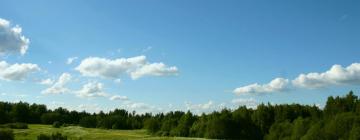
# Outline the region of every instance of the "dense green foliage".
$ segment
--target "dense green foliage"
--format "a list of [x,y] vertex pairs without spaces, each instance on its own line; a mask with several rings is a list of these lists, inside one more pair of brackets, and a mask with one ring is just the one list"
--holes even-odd
[[0,140],[14,140],[14,135],[13,130],[9,129],[0,129]]
[[329,97],[323,111],[314,105],[314,106],[295,104],[285,104],[281,105],[261,104],[255,109],[252,109],[242,106],[234,110],[225,109],[207,114],[195,115],[190,112],[177,111],[165,113],[153,114],[149,113],[143,114],[129,113],[128,111],[117,109],[108,113],[101,112],[92,114],[84,112],[71,111],[61,108],[53,110],[49,110],[43,105],[21,103],[12,103],[0,102],[0,123],[6,123],[21,122],[28,123],[59,124],[73,124],[91,128],[116,129],[135,129],[146,128],[150,134],[161,136],[201,137],[207,138],[224,139],[259,139],[276,140],[280,139],[299,140],[315,140],[360,139],[360,99],[351,92],[344,97]]
[[67,140],[67,136],[64,136],[60,133],[56,133],[54,134],[53,134],[49,136],[44,134],[40,134],[37,138],[37,140]]
[[60,128],[62,124],[60,122],[56,121],[55,121],[52,126],[55,128]]
[[0,128],[4,128],[19,129],[28,129],[28,125],[25,123],[7,123],[9,124],[4,124],[0,125]]

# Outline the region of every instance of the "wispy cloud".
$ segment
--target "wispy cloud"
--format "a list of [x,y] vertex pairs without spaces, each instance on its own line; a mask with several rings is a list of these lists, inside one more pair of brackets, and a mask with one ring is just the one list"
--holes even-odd
[[62,94],[70,91],[69,89],[65,87],[68,82],[72,79],[72,76],[68,73],[63,73],[53,85],[46,89],[42,91],[42,94]]

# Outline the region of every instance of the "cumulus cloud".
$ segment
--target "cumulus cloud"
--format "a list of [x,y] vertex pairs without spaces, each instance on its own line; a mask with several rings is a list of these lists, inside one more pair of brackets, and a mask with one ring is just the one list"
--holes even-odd
[[113,60],[104,58],[94,57],[90,57],[85,59],[81,61],[80,65],[75,68],[78,71],[84,76],[95,77],[112,78],[116,78],[120,77],[120,75],[130,71],[135,68],[144,65],[146,62],[146,57],[144,56],[136,56],[138,57],[126,58],[115,59]]
[[37,64],[28,63],[24,63],[20,64],[16,63],[11,65],[4,61],[0,61],[0,78],[4,80],[13,81],[20,81],[25,79],[29,74],[40,70],[40,69]]
[[103,91],[103,87],[104,87],[102,83],[96,82],[90,82],[84,85],[83,86],[80,90],[76,91],[75,92],[78,97],[86,98],[99,97],[105,97],[108,95]]
[[177,67],[173,66],[174,67],[167,67],[165,64],[161,63],[151,63],[153,64],[148,64],[143,66],[132,72],[131,73],[131,78],[133,79],[137,79],[144,76],[161,76],[176,75],[178,74],[178,70]]
[[77,59],[79,58],[77,57],[70,57],[69,59],[68,57],[66,64],[71,64]]
[[245,106],[251,108],[256,108],[258,104],[258,103],[254,98],[250,98],[246,99],[247,98],[243,99],[245,98],[236,98],[238,99],[234,99],[230,102],[237,106]]
[[4,55],[5,54],[13,54],[20,53],[21,55],[25,54],[28,48],[29,42],[31,41],[23,35],[22,34],[22,29],[21,27],[17,25],[12,27],[9,21],[0,18],[0,54]]
[[261,85],[257,83],[241,87],[235,89],[233,92],[238,95],[245,94],[260,94],[265,93],[280,92],[285,90],[288,88],[289,80],[287,79],[281,78],[277,78],[273,80],[270,83]]
[[146,113],[150,112],[155,113],[163,112],[164,110],[164,109],[151,105],[144,103],[140,102],[136,102],[128,101],[125,103],[120,107],[125,108],[129,111],[134,111],[135,109],[137,113],[140,114]]
[[334,65],[328,70],[322,73],[316,73],[300,74],[297,78],[292,81],[293,85],[298,86],[296,87],[313,88],[320,88],[333,85],[351,85],[360,84],[360,63],[354,63],[346,67],[342,67],[341,65]]
[[216,107],[213,102],[214,101],[209,100],[211,101],[206,102],[208,103],[200,104],[193,104],[189,102],[185,102],[185,104],[186,110],[194,111],[196,113],[208,112],[214,109],[214,107]]
[[110,100],[114,101],[115,100],[123,100],[121,101],[125,100],[128,100],[128,97],[126,96],[115,95],[113,96],[112,97],[111,95]]
[[160,76],[175,75],[178,73],[178,69],[175,67],[168,67],[162,63],[151,63],[147,62],[145,56],[138,56],[129,58],[110,59],[95,57],[90,57],[85,59],[81,61],[80,65],[75,68],[78,71],[84,76],[94,77],[98,77],[116,79],[120,77],[121,75],[125,74],[129,74],[132,79],[137,79],[144,76]]
[[63,73],[53,85],[46,89],[42,91],[42,94],[62,94],[70,91],[69,89],[65,87],[67,83],[71,81],[72,76],[68,73]]
[[54,80],[47,78],[49,79],[44,79],[40,81],[40,84],[45,85],[52,85],[54,82]]

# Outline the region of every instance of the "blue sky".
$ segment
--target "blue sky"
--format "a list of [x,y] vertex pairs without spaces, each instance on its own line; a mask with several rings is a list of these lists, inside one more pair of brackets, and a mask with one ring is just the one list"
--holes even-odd
[[[15,52],[22,46],[10,45],[5,38],[7,34],[0,35],[0,45],[1,61],[9,64],[0,71],[0,101],[23,101],[46,104],[52,107],[63,106],[70,109],[94,111],[124,108],[140,112],[149,111],[185,110],[189,109],[198,112],[215,110],[224,106],[229,107],[240,105],[256,106],[260,102],[281,103],[296,103],[324,105],[327,97],[331,95],[344,95],[350,90],[359,93],[360,75],[360,38],[360,2],[355,0],[335,1],[322,0],[318,1],[203,1],[132,1],[98,1],[94,0],[64,1],[26,1],[11,0],[1,1],[0,18],[9,22],[10,26],[0,30],[11,32],[10,28],[22,28],[21,34],[17,38],[23,36],[29,40],[26,53]],[[147,57],[130,67],[115,60],[127,61],[135,57]],[[10,67],[17,63],[29,70],[19,79],[10,76],[21,73],[20,67]],[[67,64],[68,58],[76,58],[71,64]],[[52,87],[58,91],[43,92]],[[49,83],[39,84],[47,78]],[[58,79],[64,75],[65,82]],[[30,64],[37,65],[31,69]],[[16,39],[10,41],[20,41]]]

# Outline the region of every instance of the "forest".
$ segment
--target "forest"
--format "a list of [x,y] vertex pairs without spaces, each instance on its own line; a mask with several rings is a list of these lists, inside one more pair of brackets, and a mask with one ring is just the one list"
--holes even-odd
[[0,102],[0,122],[1,126],[10,125],[15,123],[34,124],[51,124],[55,126],[77,125],[89,128],[112,129],[123,129],[127,130],[138,129],[147,129],[148,133],[158,136],[170,136],[195,137],[217,139],[232,139],[259,140],[263,139],[270,140],[337,140],[341,139],[360,140],[360,99],[351,91],[343,97],[335,96],[337,97],[329,96],[323,109],[313,105],[289,104],[272,105],[268,103],[258,105],[256,109],[252,109],[244,106],[240,106],[236,109],[225,109],[206,114],[197,115],[190,112],[176,111],[165,113],[151,114],[153,113],[137,114],[135,111],[129,112],[124,109],[118,109],[108,112],[91,113],[74,111],[70,111],[61,107],[53,110],[48,109],[46,105],[36,104],[31,104],[23,102],[14,103],[4,102]]

